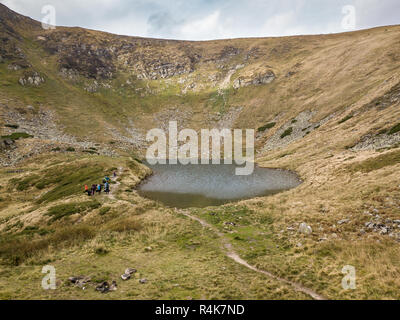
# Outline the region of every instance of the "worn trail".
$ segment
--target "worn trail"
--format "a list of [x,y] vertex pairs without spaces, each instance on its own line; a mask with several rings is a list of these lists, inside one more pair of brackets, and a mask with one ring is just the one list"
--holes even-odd
[[279,277],[267,271],[258,269],[254,266],[250,265],[247,261],[243,260],[235,251],[232,245],[220,231],[205,221],[195,216],[191,215],[185,211],[177,211],[189,218],[198,222],[204,227],[212,229],[221,239],[227,256],[228,257],[238,263],[255,272],[263,274],[269,277],[292,287],[297,291],[308,295],[316,300],[326,300],[326,298],[312,290],[292,281]]

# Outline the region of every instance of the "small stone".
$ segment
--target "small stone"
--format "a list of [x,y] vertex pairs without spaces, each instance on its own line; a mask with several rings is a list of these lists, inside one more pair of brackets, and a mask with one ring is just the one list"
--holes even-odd
[[236,224],[232,222],[225,222],[224,224],[228,226],[236,226]]
[[125,270],[125,274],[130,275],[131,275],[137,272],[137,270],[133,268],[128,268]]
[[300,242],[295,245],[298,247],[302,247],[302,242],[301,244]]
[[143,284],[147,283],[148,280],[144,278],[143,279],[139,279],[139,283]]
[[109,283],[105,281],[106,282],[103,282],[99,285],[96,287],[96,291],[98,291],[102,293],[106,293],[109,292],[110,288],[110,287]]
[[129,280],[131,277],[131,275],[129,274],[123,274],[122,276],[121,274],[121,279],[125,281]]
[[308,235],[312,233],[312,228],[305,223],[301,223],[299,227],[299,230],[297,230],[301,233]]
[[111,291],[116,291],[117,289],[117,285],[116,281],[112,281],[112,283],[109,289]]
[[343,219],[339,221],[338,220],[338,225],[346,224],[347,223],[351,221],[348,219]]
[[74,284],[81,279],[83,278],[81,277],[69,277],[68,280],[72,283]]
[[153,248],[149,246],[150,247],[146,247],[145,250],[146,252],[150,252],[154,249]]

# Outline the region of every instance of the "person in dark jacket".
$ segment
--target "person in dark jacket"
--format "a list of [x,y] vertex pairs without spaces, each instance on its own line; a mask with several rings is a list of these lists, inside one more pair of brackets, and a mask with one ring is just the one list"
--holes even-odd
[[92,194],[92,195],[96,195],[95,194],[97,188],[95,184],[93,184],[91,188]]
[[108,182],[106,182],[105,185],[105,193],[108,194],[110,193],[110,186]]

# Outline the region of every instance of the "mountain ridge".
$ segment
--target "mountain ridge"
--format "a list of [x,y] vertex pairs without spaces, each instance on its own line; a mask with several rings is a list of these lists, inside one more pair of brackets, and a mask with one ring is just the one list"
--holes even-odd
[[[383,27],[341,34],[298,37],[236,39],[201,42],[189,42],[127,37],[78,28],[58,27],[54,30],[43,30],[39,23],[23,18],[0,5],[0,17],[10,17],[0,21],[0,260],[4,277],[0,277],[0,298],[91,299],[302,299],[309,298],[286,284],[295,283],[329,299],[399,299],[400,249],[399,215],[400,125],[400,26]],[[299,187],[277,194],[204,209],[191,208],[181,211],[141,197],[135,188],[152,172],[142,164],[147,145],[146,134],[152,128],[168,130],[169,121],[177,121],[179,129],[254,129],[256,133],[256,163],[262,167],[294,170],[304,182]],[[104,295],[94,289],[98,282],[115,281],[126,268],[137,268],[141,280],[140,287],[133,285],[134,280],[119,282],[117,290]],[[83,193],[84,186],[99,182],[117,171],[110,198],[102,194],[90,199]],[[42,290],[40,284],[43,263],[50,263],[57,268],[57,290]],[[348,292],[341,287],[343,265],[357,268],[357,288]],[[82,274],[82,280],[72,285],[68,279]],[[86,279],[92,279],[93,289],[81,290],[87,286]],[[199,222],[212,226],[217,233],[201,226]],[[262,274],[254,273],[254,269],[269,271]],[[228,251],[221,250],[222,243]]]

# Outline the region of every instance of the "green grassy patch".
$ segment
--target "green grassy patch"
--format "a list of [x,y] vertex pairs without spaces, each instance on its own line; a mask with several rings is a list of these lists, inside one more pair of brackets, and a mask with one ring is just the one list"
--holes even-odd
[[[246,206],[223,206],[225,207],[215,208],[202,212],[204,218],[209,222],[222,228],[226,227],[226,223],[233,223],[238,225],[245,226],[250,224],[248,217],[254,212]],[[196,215],[200,213],[198,210],[195,210]]]
[[14,265],[18,265],[26,260],[35,256],[47,250],[50,246],[54,248],[60,248],[80,244],[84,241],[92,238],[96,235],[94,227],[82,225],[78,226],[68,227],[46,235],[40,239],[30,240],[25,236],[16,238],[4,237],[0,243],[0,257],[9,264]]
[[392,135],[398,132],[400,132],[400,123],[394,126],[394,127],[389,130],[388,135]]
[[269,123],[257,129],[258,132],[263,132],[267,130],[267,129],[271,129],[271,128],[275,127],[276,123],[274,122],[270,122],[272,123]]
[[102,207],[99,212],[100,215],[104,215],[108,213],[111,209],[110,207]]
[[280,135],[281,139],[282,139],[286,137],[291,135],[293,133],[293,129],[294,128],[290,127],[289,128],[285,130],[281,136]]
[[30,175],[23,178],[10,180],[8,187],[11,190],[25,191],[34,188],[41,190],[48,188],[52,188],[48,192],[43,194],[36,202],[39,204],[46,202],[50,202],[74,195],[83,193],[84,185],[91,185],[100,182],[107,173],[102,163],[98,161],[89,161],[91,162],[86,162],[71,164],[57,165],[52,167]]
[[392,166],[397,164],[400,163],[400,151],[395,151],[393,152],[387,153],[374,158],[368,159],[358,163],[349,166],[349,170],[353,172],[357,172],[358,171],[366,173],[380,169],[388,166]]
[[51,207],[46,214],[52,217],[51,221],[55,221],[74,214],[91,211],[100,207],[102,205],[97,201],[88,201],[84,202],[81,202],[67,203]]
[[22,132],[15,132],[17,133],[13,133],[10,135],[0,137],[3,139],[10,139],[15,141],[16,140],[30,138],[34,137],[33,136],[29,134]]
[[346,122],[354,117],[355,116],[351,114],[347,116],[342,119],[337,123],[340,124],[341,124]]

